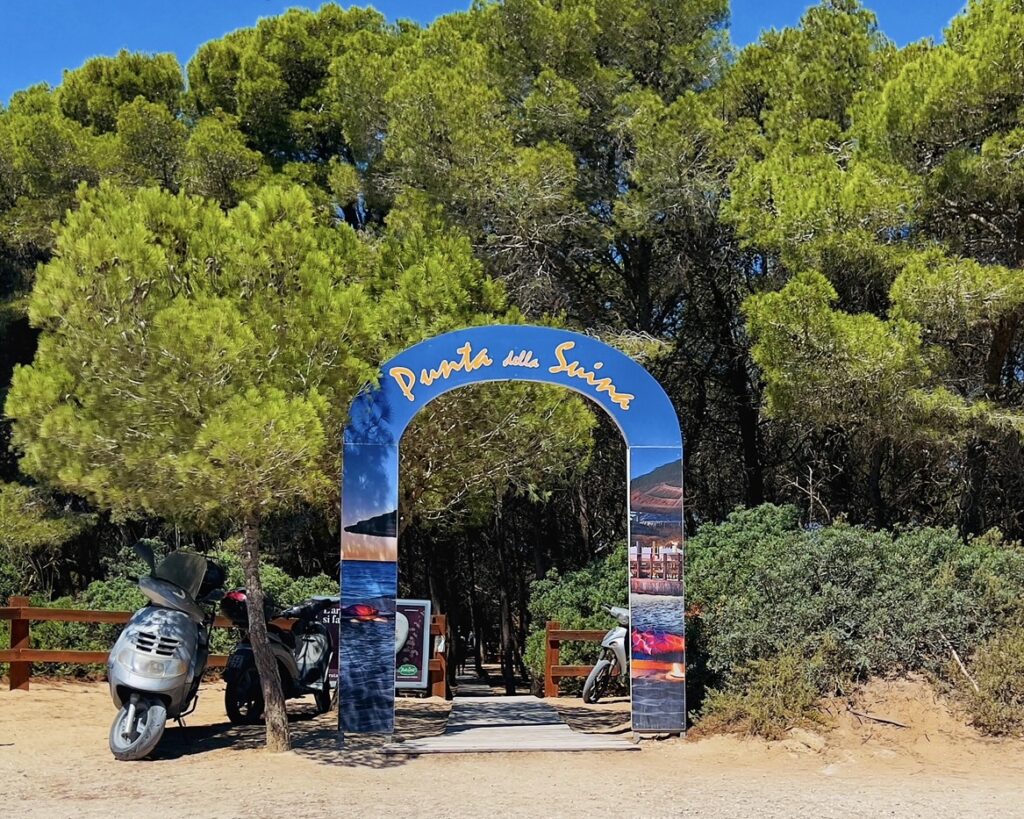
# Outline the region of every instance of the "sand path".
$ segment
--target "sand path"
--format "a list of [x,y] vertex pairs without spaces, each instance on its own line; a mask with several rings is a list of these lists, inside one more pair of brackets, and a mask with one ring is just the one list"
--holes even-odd
[[[862,708],[911,724],[906,730],[862,721],[842,711],[824,737],[800,732],[777,744],[730,737],[645,742],[641,753],[537,753],[393,757],[381,755],[376,741],[350,742],[347,750],[336,749],[333,714],[314,719],[308,707],[293,703],[295,750],[275,756],[260,750],[260,729],[233,729],[226,723],[218,684],[205,685],[201,704],[184,729],[170,728],[155,760],[119,764],[108,755],[106,734],[114,712],[104,683],[33,683],[31,692],[0,691],[0,812],[10,817],[226,817],[595,816],[676,816],[727,817],[1024,816],[1024,742],[984,740],[955,720],[925,686],[915,683],[877,684],[866,693]],[[401,699],[397,713],[401,734],[411,737],[443,731],[448,705],[440,701]],[[574,727],[610,731],[622,722],[627,701],[612,702],[592,711],[575,699],[555,702]]]

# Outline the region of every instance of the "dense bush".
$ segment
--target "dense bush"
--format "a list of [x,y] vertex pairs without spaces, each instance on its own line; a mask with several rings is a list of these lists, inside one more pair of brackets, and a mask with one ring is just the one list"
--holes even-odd
[[[563,629],[608,629],[614,625],[614,620],[600,608],[604,605],[627,606],[628,591],[626,546],[621,542],[611,553],[581,569],[560,575],[552,569],[543,579],[531,583],[529,609],[531,617],[531,628],[528,636],[525,655],[526,662],[535,679],[542,679],[544,672],[544,634],[546,622],[550,620],[558,621]],[[591,664],[597,661],[598,647],[592,643],[562,643],[561,664]]]
[[709,690],[701,712],[700,726],[701,732],[725,731],[759,735],[771,739],[781,739],[790,727],[812,727],[826,723],[823,713],[816,707],[820,694],[820,666],[791,651],[769,659],[753,660],[739,667],[722,688]]
[[[704,525],[688,543],[687,583],[689,603],[700,609],[706,657],[694,658],[706,662],[713,688],[701,713],[710,724],[774,735],[806,718],[802,705],[771,697],[770,675],[790,670],[778,657],[800,657],[819,694],[841,692],[867,677],[919,670],[942,672],[954,651],[971,657],[987,639],[1024,620],[1024,550],[992,533],[965,542],[953,530],[925,528],[891,532],[870,530],[841,523],[819,528],[803,528],[793,508],[766,505],[733,513],[723,523]],[[1004,641],[998,640],[988,656],[1009,657]]]
[[[339,588],[338,578],[321,574],[311,577],[292,577],[276,566],[265,563],[261,568],[261,576],[264,592],[281,607],[293,604],[312,595],[337,595]],[[207,555],[224,567],[228,575],[226,589],[245,586],[238,549],[240,544],[236,538],[224,542],[220,548]]]
[[1024,736],[1024,628],[1018,627],[1002,631],[985,642],[976,653],[971,664],[971,672],[979,690],[962,686],[966,696],[968,710],[972,723],[981,730],[991,734]]
[[[853,685],[870,677],[925,671],[943,675],[954,650],[962,657],[972,658],[982,694],[968,698],[973,720],[986,731],[1018,731],[1024,665],[1024,548],[993,533],[963,541],[954,530],[929,528],[876,531],[840,522],[826,527],[805,528],[794,508],[767,505],[733,512],[723,523],[703,525],[687,544],[687,604],[699,613],[687,625],[688,702],[692,713],[698,712],[707,727],[773,735],[816,718],[813,704],[819,695],[849,691]],[[622,545],[606,558],[560,577],[553,573],[532,585],[530,607],[533,619],[526,657],[533,674],[542,675],[544,621],[554,618],[568,628],[601,628],[610,625],[599,604],[625,602],[626,552]],[[566,644],[562,662],[583,664],[595,661],[594,644]]]
[[952,529],[917,529],[898,532],[873,531],[841,523],[817,529],[802,529],[795,509],[768,505],[732,513],[722,524],[703,526],[688,544],[688,602],[701,608],[706,631],[709,668],[723,676],[747,662],[790,652],[822,659],[834,685],[878,675],[942,667],[954,648],[967,656],[998,629],[1021,618],[1024,607],[1024,550],[991,534],[964,542]]

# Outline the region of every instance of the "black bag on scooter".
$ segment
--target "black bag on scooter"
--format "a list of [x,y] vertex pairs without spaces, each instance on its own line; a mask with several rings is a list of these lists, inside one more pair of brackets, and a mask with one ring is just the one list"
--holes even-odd
[[296,646],[295,655],[301,683],[305,685],[311,685],[319,682],[322,678],[324,665],[328,660],[331,648],[329,637],[324,626],[319,623],[309,623],[301,635],[296,635]]

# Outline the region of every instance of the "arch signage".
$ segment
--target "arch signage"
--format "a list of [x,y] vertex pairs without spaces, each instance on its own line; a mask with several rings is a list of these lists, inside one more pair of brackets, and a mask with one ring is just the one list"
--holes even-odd
[[382,366],[378,386],[364,390],[354,400],[345,432],[342,482],[341,607],[339,679],[339,723],[344,733],[394,733],[394,651],[398,566],[399,445],[403,433],[415,414],[433,399],[459,387],[487,381],[527,381],[564,386],[599,404],[619,427],[628,449],[629,576],[632,722],[635,732],[681,732],[685,726],[685,662],[684,649],[682,437],[676,412],[661,386],[643,367],[623,353],[595,338],[554,328],[522,325],[500,325],[469,328],[440,335],[410,347]]

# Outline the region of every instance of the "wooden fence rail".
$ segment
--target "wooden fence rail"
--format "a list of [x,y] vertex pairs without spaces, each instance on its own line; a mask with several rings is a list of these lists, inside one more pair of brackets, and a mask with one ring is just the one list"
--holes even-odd
[[[58,650],[34,649],[30,647],[30,623],[36,621],[80,622],[106,624],[126,624],[134,612],[60,609],[31,606],[28,597],[12,596],[7,607],[0,607],[0,620],[11,620],[10,649],[0,649],[0,663],[10,663],[9,690],[29,690],[33,663],[107,664],[109,651]],[[430,690],[434,696],[448,697],[446,650],[437,651],[436,646],[432,657],[428,662]],[[432,615],[431,620],[431,637],[444,637],[447,628],[446,615]],[[208,667],[217,668],[226,666],[227,655],[217,654],[209,656]],[[229,619],[218,615],[214,621],[214,628],[230,628],[234,625]]]
[[594,666],[576,665],[559,665],[561,643],[568,641],[600,642],[608,631],[604,630],[577,630],[561,629],[559,621],[548,621],[546,625],[545,648],[544,697],[559,697],[559,679],[588,676]]

